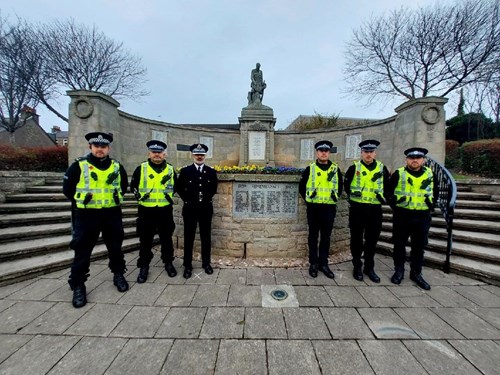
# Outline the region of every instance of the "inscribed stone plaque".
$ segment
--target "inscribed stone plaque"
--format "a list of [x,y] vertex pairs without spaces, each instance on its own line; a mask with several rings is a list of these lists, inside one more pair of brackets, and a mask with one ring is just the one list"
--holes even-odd
[[355,159],[359,158],[360,152],[360,150],[358,144],[362,141],[361,134],[354,134],[352,135],[346,135],[346,145],[345,158],[348,159]]
[[236,182],[233,185],[233,216],[245,218],[285,218],[296,217],[298,210],[298,185],[285,183],[266,183],[250,182],[246,183]]
[[265,160],[266,138],[266,132],[248,131],[248,150],[249,160]]
[[200,139],[200,143],[204,144],[209,147],[206,155],[207,160],[213,157],[213,137],[208,137],[200,136],[199,141]]
[[314,158],[314,139],[301,139],[300,156],[300,160],[313,160]]

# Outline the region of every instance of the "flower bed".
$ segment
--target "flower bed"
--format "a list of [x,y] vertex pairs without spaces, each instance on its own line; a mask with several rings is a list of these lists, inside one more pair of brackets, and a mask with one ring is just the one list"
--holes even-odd
[[304,169],[303,168],[299,168],[282,166],[278,167],[249,165],[247,166],[222,166],[216,165],[212,167],[219,173],[226,174],[259,174],[282,175],[301,175]]

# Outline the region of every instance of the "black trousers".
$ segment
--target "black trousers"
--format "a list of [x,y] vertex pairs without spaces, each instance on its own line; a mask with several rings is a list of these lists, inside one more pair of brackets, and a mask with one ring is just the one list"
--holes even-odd
[[382,209],[381,205],[351,202],[349,210],[350,244],[350,248],[352,256],[352,263],[355,268],[361,268],[363,264],[361,258],[364,252],[365,267],[365,271],[374,269],[374,257],[377,243],[380,235],[382,223]]
[[182,212],[184,224],[184,260],[183,265],[186,267],[192,267],[192,259],[194,242],[197,226],[199,225],[200,238],[201,242],[201,247],[202,265],[205,266],[210,264],[211,260],[211,227],[213,212],[213,207],[212,203],[195,204],[185,203]]
[[410,255],[410,262],[411,272],[415,274],[420,274],[422,270],[424,255],[424,249],[428,242],[428,234],[431,223],[431,215],[429,211],[411,210],[395,208],[393,215],[393,240],[394,244],[393,257],[395,269],[400,271],[404,271],[404,265],[406,257],[406,245],[409,237],[411,250]]
[[122,273],[126,270],[124,256],[122,250],[122,246],[124,235],[121,207],[112,207],[114,208],[92,209],[80,209],[76,208],[73,212],[73,237],[70,246],[75,253],[69,278],[70,285],[73,286],[86,282],[88,276],[92,251],[101,233],[108,252],[109,261],[108,265],[113,273]]
[[[328,204],[319,204],[307,203],[307,218],[309,230],[308,236],[309,258],[309,263],[312,264],[327,265],[330,246],[330,240],[336,214],[336,205]],[[318,237],[320,238],[318,247]]]
[[137,263],[137,267],[144,267],[149,265],[153,257],[152,247],[155,233],[159,235],[161,246],[161,258],[164,263],[171,263],[174,258],[174,250],[172,236],[175,229],[175,224],[173,218],[173,208],[171,205],[163,207],[146,207],[138,205],[138,230],[140,241],[139,257]]

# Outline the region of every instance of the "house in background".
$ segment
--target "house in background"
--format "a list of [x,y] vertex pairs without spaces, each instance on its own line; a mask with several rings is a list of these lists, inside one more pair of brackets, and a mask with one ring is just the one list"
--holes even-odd
[[57,145],[67,147],[68,145],[68,131],[62,131],[60,127],[58,126],[53,126],[51,129],[51,133],[47,133],[54,141]]
[[11,143],[11,135],[5,128],[0,128],[0,144],[13,144],[20,147],[53,147],[56,145],[55,141],[51,138],[39,124],[39,115],[36,114],[36,110],[31,108],[26,108],[26,111],[30,111],[31,117],[26,121],[25,125],[18,129],[14,132],[13,143]]

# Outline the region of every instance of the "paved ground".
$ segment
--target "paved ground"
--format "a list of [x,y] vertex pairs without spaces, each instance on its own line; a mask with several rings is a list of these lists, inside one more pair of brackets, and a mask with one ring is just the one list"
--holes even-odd
[[[391,259],[378,255],[377,269],[383,283],[357,282],[351,276],[351,264],[345,263],[332,266],[336,274],[335,282],[321,275],[316,279],[310,278],[306,269],[234,268],[217,269],[210,277],[196,268],[192,278],[186,282],[180,274],[173,279],[167,276],[156,255],[148,283],[135,284],[136,273],[135,254],[128,254],[130,291],[122,294],[116,291],[105,260],[94,263],[87,284],[89,304],[80,310],[71,306],[71,292],[67,285],[67,271],[56,272],[36,279],[0,288],[0,374],[245,374],[399,374],[500,374],[500,288],[452,274],[447,275],[438,270],[424,269],[424,275],[433,287],[429,292],[421,291],[407,277],[400,286],[390,285]],[[275,285],[285,285],[291,296],[278,307],[271,307],[268,293]]]

